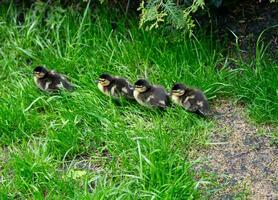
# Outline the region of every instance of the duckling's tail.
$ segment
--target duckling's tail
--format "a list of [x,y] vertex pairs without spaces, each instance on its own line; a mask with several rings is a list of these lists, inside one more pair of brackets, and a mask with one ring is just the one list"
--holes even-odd
[[76,90],[75,89],[75,87],[67,81],[63,81],[63,84],[64,88],[70,91]]
[[210,111],[212,110],[205,112],[201,110],[197,110],[197,111],[196,113],[201,116],[204,117],[215,118],[217,119],[221,117],[227,113],[224,113],[216,111]]
[[209,116],[215,119],[218,119],[222,117],[226,114],[225,112],[211,111],[210,110]]
[[132,100],[136,99],[135,98],[133,94],[133,89],[131,89],[128,91],[127,98]]

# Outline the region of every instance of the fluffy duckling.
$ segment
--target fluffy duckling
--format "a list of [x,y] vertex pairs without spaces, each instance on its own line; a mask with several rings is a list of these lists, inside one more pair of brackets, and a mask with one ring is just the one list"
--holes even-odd
[[186,86],[180,83],[173,85],[171,92],[171,98],[174,103],[182,106],[187,110],[191,112],[194,112],[201,115],[205,116],[209,115],[209,106],[208,101],[206,97],[203,92],[197,89],[189,88]]
[[104,73],[99,78],[99,80],[97,80],[98,84],[98,87],[101,92],[108,96],[110,96],[116,99],[117,99],[122,96],[128,99],[134,99],[133,94],[133,86],[126,80],[122,78],[118,77],[114,77],[108,74]]
[[34,80],[36,84],[41,90],[46,91],[57,91],[63,89],[69,90],[73,90],[74,88],[64,75],[59,74],[53,71],[49,71],[43,67],[41,66],[37,66],[33,71],[34,76]]
[[143,79],[139,79],[135,84],[135,86],[133,94],[136,101],[140,104],[147,107],[161,108],[163,109],[170,105],[170,100],[169,96],[165,90],[164,88],[156,86],[152,86],[148,81]]

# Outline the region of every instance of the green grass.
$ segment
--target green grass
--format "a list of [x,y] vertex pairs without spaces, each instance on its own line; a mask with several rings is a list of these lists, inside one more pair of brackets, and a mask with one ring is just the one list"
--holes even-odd
[[[47,6],[39,4],[32,9],[25,12],[25,21],[20,23],[16,20],[21,11],[12,6],[1,6],[0,25],[0,78],[1,82],[0,93],[0,143],[2,150],[0,154],[0,199],[41,199],[45,198],[56,199],[66,198],[79,199],[200,199],[199,186],[206,177],[196,177],[191,168],[194,161],[188,159],[188,154],[191,149],[200,148],[206,144],[208,136],[213,128],[213,122],[198,117],[179,108],[170,108],[165,113],[144,108],[135,103],[124,101],[121,106],[114,104],[112,100],[101,94],[93,81],[103,72],[107,72],[126,77],[132,82],[141,77],[146,77],[153,83],[163,85],[169,90],[174,82],[184,82],[192,86],[198,87],[205,91],[209,99],[225,96],[244,100],[249,108],[250,115],[255,121],[277,123],[277,86],[274,80],[277,75],[277,65],[257,61],[255,69],[244,63],[236,71],[224,67],[218,71],[215,66],[224,59],[221,53],[222,46],[215,42],[212,36],[207,36],[200,33],[195,39],[183,38],[161,31],[146,32],[138,29],[136,21],[119,19],[117,29],[112,31],[109,15],[103,10],[86,9],[82,15],[70,9],[55,8],[49,9],[48,17],[44,19],[44,11]],[[78,87],[76,91],[69,93],[47,94],[37,89],[32,78],[33,67],[41,64],[69,76]],[[85,159],[90,167],[75,165]]]

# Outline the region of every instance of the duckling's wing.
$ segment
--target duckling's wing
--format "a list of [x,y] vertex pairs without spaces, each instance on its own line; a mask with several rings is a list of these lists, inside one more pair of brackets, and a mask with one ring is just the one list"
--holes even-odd
[[181,102],[182,106],[188,111],[192,112],[196,112],[198,109],[198,107],[196,103],[195,95],[189,94],[188,95],[181,97],[183,98]]
[[52,82],[48,82],[51,84],[48,84],[48,90],[58,90],[63,88],[63,85],[61,79],[58,77],[54,78],[50,81]]
[[166,108],[169,104],[169,98],[167,94],[163,88],[154,88],[153,94],[149,99],[149,103],[154,106],[157,106],[162,108]]
[[151,106],[158,107],[166,108],[167,106],[165,100],[160,99],[162,100],[160,100],[155,98],[152,98],[148,100],[148,102]]
[[210,110],[208,104],[207,100],[206,102],[205,100],[203,103],[203,106],[198,108],[198,114],[200,114],[204,116],[209,116],[210,114]]
[[60,88],[64,88],[68,90],[74,90],[75,88],[70,82],[68,79],[68,76],[67,76],[63,74],[59,74],[53,71],[52,70],[53,75],[57,78],[58,85],[56,85]]
[[117,85],[119,89],[119,93],[120,93],[129,98],[133,98],[132,99],[134,98],[133,94],[133,90],[134,90],[132,85],[126,80],[122,78],[118,78],[116,82]]
[[134,89],[131,85],[127,85],[121,88],[121,89],[125,96],[126,96],[131,99],[134,99],[134,95],[133,94]]
[[48,86],[48,90],[55,90],[64,89],[62,88],[69,89],[67,90],[73,89],[71,85],[64,76],[57,73],[53,71],[50,71],[48,74],[49,83]]
[[41,85],[43,87],[39,87],[42,89],[46,91],[54,91],[58,89],[56,86],[57,84],[57,74],[52,71],[51,71],[47,73],[47,77],[46,77],[42,79],[40,79]]
[[199,90],[196,90],[195,95],[195,101],[197,109],[199,113],[205,116],[207,116],[209,112],[209,104],[207,99],[203,92]]

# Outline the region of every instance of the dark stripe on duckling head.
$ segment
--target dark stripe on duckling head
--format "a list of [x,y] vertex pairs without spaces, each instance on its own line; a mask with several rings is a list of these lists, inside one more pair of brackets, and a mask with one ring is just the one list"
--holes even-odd
[[42,66],[38,66],[34,68],[36,69],[33,70],[34,73],[38,72],[39,73],[47,73],[48,71]]
[[110,75],[106,73],[104,73],[100,75],[99,80],[103,79],[101,80],[107,80],[112,81],[113,79],[114,78]]
[[150,89],[151,87],[151,86],[147,80],[143,79],[140,79],[136,81],[134,85],[136,86],[134,86],[135,88],[133,89],[139,92],[144,92]]
[[45,76],[48,72],[45,68],[41,66],[39,66],[35,67],[35,69],[33,70],[33,74],[38,78],[44,78]]

